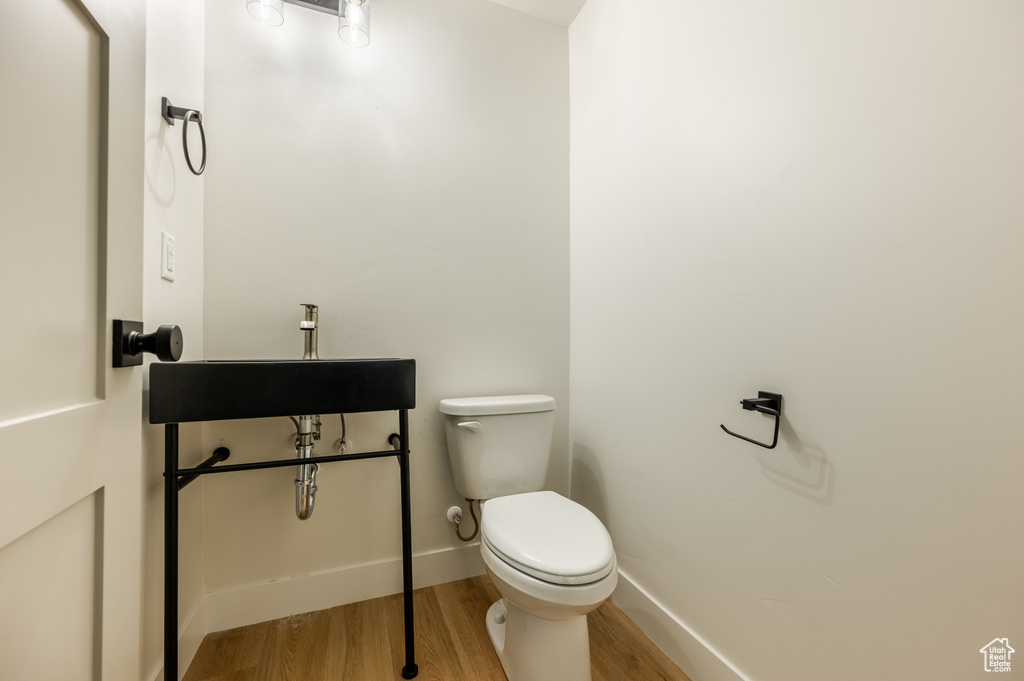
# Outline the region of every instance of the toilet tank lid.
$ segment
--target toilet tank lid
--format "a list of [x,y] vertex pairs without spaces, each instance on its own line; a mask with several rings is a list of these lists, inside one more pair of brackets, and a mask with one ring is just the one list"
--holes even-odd
[[555,398],[545,395],[533,394],[529,395],[516,395],[483,397],[453,398],[441,400],[439,408],[443,414],[458,416],[475,416],[513,414],[552,411],[556,407]]

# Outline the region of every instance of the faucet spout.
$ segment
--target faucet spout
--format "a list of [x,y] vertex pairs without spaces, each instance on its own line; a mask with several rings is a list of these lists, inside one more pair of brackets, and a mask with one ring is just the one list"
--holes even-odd
[[318,345],[317,327],[318,313],[318,306],[314,304],[301,304],[305,309],[305,315],[304,320],[300,322],[300,329],[305,333],[303,359],[306,360],[314,360],[319,359],[317,347]]

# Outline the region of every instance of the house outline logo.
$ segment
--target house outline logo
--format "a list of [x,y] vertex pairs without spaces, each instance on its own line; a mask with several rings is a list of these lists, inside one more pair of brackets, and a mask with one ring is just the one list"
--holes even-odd
[[1015,651],[1010,645],[1007,638],[996,638],[980,649],[984,659],[984,672],[1011,672],[1011,656]]

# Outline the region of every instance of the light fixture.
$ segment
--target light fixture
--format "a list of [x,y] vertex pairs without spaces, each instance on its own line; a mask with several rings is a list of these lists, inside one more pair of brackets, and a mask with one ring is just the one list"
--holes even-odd
[[338,35],[343,41],[354,47],[366,47],[369,43],[370,11],[369,0],[340,0],[338,15],[339,19]]
[[284,20],[283,13],[283,4],[284,0],[246,0],[246,8],[249,14],[260,23],[271,26],[278,26],[282,25]]
[[271,26],[281,26],[284,20],[283,6],[286,3],[338,16],[339,23],[338,34],[343,41],[355,47],[364,47],[369,44],[370,0],[246,0],[246,7],[249,14],[259,22]]

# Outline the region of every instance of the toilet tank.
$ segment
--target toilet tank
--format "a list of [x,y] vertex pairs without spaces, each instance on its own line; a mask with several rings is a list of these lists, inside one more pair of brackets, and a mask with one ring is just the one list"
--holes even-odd
[[483,499],[542,490],[545,481],[550,454],[554,419],[555,399],[544,395],[514,395],[512,396],[459,398],[441,400],[439,409],[444,414],[449,456],[456,490],[466,499]]

